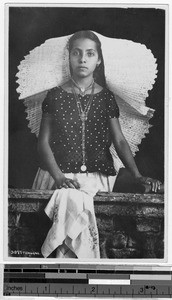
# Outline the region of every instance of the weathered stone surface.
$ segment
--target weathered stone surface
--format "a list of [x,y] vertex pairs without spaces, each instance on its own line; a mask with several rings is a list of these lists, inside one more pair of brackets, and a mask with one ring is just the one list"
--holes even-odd
[[141,234],[142,239],[143,241],[142,246],[143,252],[146,258],[154,258],[158,257],[156,255],[156,251],[155,247],[158,237],[159,239],[159,234],[150,232],[145,232]]
[[8,226],[11,227],[15,227],[16,226],[17,214],[15,213],[10,213],[8,217]]
[[120,204],[125,203],[131,203],[140,204],[138,203],[145,204],[163,204],[164,202],[164,195],[160,194],[143,194],[125,193],[115,193],[111,192],[111,193],[102,192],[98,192],[96,196],[94,198],[95,201],[99,201],[104,202],[108,201],[119,202]]
[[11,187],[8,191],[8,198],[11,199],[33,199],[46,200],[50,199],[50,198],[54,191],[52,190],[41,190],[23,189],[11,189]]
[[156,218],[152,218],[148,217],[150,218],[136,218],[137,228],[138,231],[143,232],[160,232],[161,228],[161,220]]
[[109,248],[108,250],[107,248],[107,253],[109,258],[117,259],[124,258],[132,258],[130,259],[135,258],[140,258],[140,253],[135,249],[131,248],[119,249]]
[[136,225],[135,218],[134,218],[130,215],[120,215],[114,214],[113,217],[113,226],[115,231],[124,231],[128,233],[129,234],[136,230]]
[[164,208],[161,206],[156,206],[156,205],[153,207],[148,205],[146,206],[141,207],[137,210],[136,214],[139,218],[139,216],[146,217],[160,217],[160,218],[164,216]]
[[156,258],[163,258],[164,256],[164,234],[162,229],[157,236],[157,238],[154,246],[155,254]]
[[164,211],[163,206],[161,206],[154,204],[154,207],[148,205],[142,204],[144,205],[138,205],[134,203],[130,204],[131,205],[127,204],[121,203],[123,204],[115,203],[111,204],[107,203],[103,205],[102,205],[98,203],[96,204],[95,205],[95,213],[98,214],[105,214],[108,216],[118,215],[125,216],[142,217],[146,216],[157,217],[163,217],[164,215]]
[[128,236],[127,247],[128,248],[132,249],[130,248],[136,249],[137,247],[137,242],[138,241],[134,240],[135,239],[130,236]]
[[[95,201],[99,201],[103,202],[110,201],[120,202],[122,205],[122,202],[131,203],[129,202],[142,203],[163,204],[164,202],[164,195],[160,194],[136,194],[126,193],[128,194],[122,193],[114,193],[98,192],[96,196],[94,198]],[[54,191],[46,190],[41,190],[21,189],[9,189],[9,199],[33,199],[46,200],[50,199],[50,198]]]
[[24,200],[23,198],[22,202],[20,199],[19,201],[9,200],[9,211],[12,212],[27,212],[25,213],[31,212],[33,213],[34,212],[36,213],[37,212],[41,209],[42,205],[41,206],[39,201],[35,201],[35,203],[32,199],[32,201]]
[[114,231],[111,235],[111,237],[107,239],[107,243],[106,244],[108,248],[110,248],[121,249],[126,248],[127,244],[128,238],[125,232],[118,231]]
[[101,216],[103,215],[96,215],[97,226],[98,226],[100,232],[103,232],[108,234],[109,232],[110,234],[113,227],[113,219],[111,218],[109,218],[105,215]]
[[126,205],[117,203],[108,203],[101,205],[103,204],[96,203],[95,206],[95,213],[97,214],[108,215],[106,216],[111,217],[115,215],[134,215],[135,217],[136,213],[136,209],[133,205],[133,208],[130,204],[130,207],[127,203]]

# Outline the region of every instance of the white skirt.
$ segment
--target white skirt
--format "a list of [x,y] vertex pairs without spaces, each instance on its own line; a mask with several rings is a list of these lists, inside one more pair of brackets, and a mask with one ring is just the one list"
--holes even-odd
[[[114,184],[117,176],[108,176],[95,172],[93,173],[65,173],[64,175],[68,178],[77,180],[80,184],[80,189],[83,190],[83,189],[88,192],[90,189],[94,192],[95,190],[95,194],[99,191],[107,192],[111,192],[113,189]],[[54,180],[48,171],[43,170],[39,168],[35,177],[33,184],[32,189],[41,189],[45,190],[46,189],[50,190],[52,189],[56,189]]]

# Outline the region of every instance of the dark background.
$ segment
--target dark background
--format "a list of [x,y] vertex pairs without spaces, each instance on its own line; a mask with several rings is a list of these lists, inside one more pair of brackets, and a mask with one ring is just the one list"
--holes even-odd
[[11,7],[9,10],[9,187],[31,188],[39,163],[36,147],[37,140],[35,135],[30,133],[27,125],[25,109],[22,100],[18,101],[18,95],[16,91],[17,86],[15,74],[18,72],[17,67],[27,54],[34,48],[45,42],[46,39],[72,34],[76,31],[90,29],[108,37],[127,39],[144,44],[153,52],[158,64],[158,76],[155,84],[146,101],[147,105],[157,110],[150,122],[154,126],[150,129],[150,133],[142,142],[139,148],[140,150],[136,156],[136,161],[140,171],[144,175],[153,177],[163,181],[164,173],[164,64],[165,18],[165,11],[160,9],[144,8],[66,8],[53,7],[49,8],[37,7]]

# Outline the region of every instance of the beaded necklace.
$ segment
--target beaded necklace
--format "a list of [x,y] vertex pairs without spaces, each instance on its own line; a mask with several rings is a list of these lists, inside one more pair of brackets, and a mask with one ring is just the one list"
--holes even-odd
[[83,109],[79,98],[77,93],[75,92],[74,85],[72,85],[72,90],[75,97],[77,107],[80,119],[81,119],[82,125],[82,158],[82,162],[81,171],[85,172],[87,169],[86,165],[86,161],[85,156],[86,156],[85,149],[85,122],[87,121],[89,110],[90,112],[91,105],[93,100],[95,84],[93,80],[92,87],[92,88],[89,100],[84,110]]
[[87,90],[88,90],[93,86],[94,80],[93,78],[93,80],[86,88],[80,87],[75,80],[71,77],[71,79],[74,84],[78,89],[82,97],[84,97]]

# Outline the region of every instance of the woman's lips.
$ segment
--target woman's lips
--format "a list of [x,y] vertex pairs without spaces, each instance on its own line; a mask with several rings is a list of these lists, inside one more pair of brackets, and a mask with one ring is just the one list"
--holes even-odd
[[77,67],[80,69],[87,69],[89,68],[82,66]]

